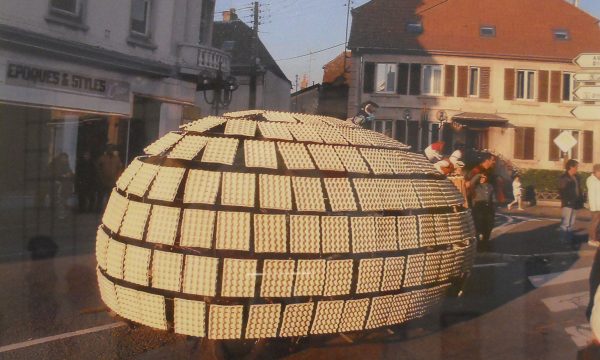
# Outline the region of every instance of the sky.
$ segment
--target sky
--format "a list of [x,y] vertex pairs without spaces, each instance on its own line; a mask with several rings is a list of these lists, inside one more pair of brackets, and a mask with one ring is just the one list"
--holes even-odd
[[[261,39],[294,86],[297,74],[301,80],[305,74],[309,79],[309,84],[322,82],[322,67],[328,62],[343,51],[346,31],[347,6],[348,0],[259,0],[261,21],[259,27],[259,35]],[[252,0],[216,0],[215,20],[222,20],[221,11],[231,8],[236,8],[239,18],[251,25],[252,18]],[[595,17],[600,19],[600,0],[580,0],[580,7]],[[362,5],[369,0],[350,0],[352,8]]]

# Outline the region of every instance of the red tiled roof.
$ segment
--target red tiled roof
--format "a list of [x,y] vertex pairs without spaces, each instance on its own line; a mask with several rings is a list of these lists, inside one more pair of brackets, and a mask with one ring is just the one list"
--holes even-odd
[[[600,52],[600,29],[597,19],[563,0],[373,0],[353,11],[353,21],[349,47],[354,51],[365,49],[372,51],[414,53],[444,54],[489,57],[512,58],[553,61],[570,61],[581,52]],[[419,34],[406,33],[406,22],[420,20],[423,25],[423,32]],[[496,26],[496,36],[489,38],[480,37],[479,30],[482,25]],[[569,30],[570,40],[554,40],[553,30]]]

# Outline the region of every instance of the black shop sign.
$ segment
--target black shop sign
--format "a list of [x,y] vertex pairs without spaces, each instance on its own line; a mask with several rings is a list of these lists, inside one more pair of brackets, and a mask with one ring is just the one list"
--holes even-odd
[[61,70],[51,69],[31,65],[8,62],[6,77],[6,83],[12,85],[53,89],[57,91],[86,94],[87,95],[93,95],[120,101],[129,101],[130,86],[128,82],[99,78],[87,75],[83,75]]

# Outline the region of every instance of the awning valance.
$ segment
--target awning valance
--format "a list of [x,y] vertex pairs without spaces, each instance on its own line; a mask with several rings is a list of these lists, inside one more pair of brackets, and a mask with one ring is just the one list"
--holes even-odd
[[458,114],[452,117],[452,120],[466,126],[473,127],[504,127],[508,122],[508,120],[495,114],[479,113],[466,112],[464,113]]

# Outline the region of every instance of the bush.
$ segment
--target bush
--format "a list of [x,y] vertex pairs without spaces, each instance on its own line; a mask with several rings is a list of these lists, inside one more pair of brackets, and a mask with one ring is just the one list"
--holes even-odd
[[[547,191],[558,192],[558,179],[564,171],[556,170],[546,170],[530,169],[524,171],[521,175],[521,181],[524,188],[531,186],[537,191]],[[590,173],[580,172],[579,176],[581,180],[583,190],[586,191],[585,182],[590,175]]]

